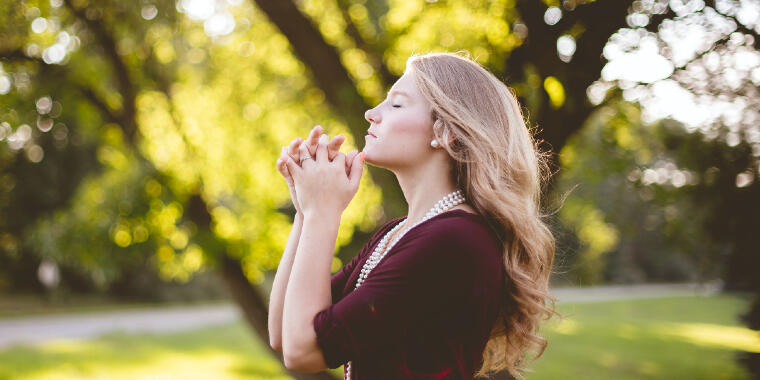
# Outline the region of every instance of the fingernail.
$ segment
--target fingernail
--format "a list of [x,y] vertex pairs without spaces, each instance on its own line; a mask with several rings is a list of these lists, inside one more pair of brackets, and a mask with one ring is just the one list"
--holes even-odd
[[365,159],[365,152],[362,152],[360,155],[360,161],[363,163]]
[[320,144],[326,144],[328,141],[328,136],[325,134],[324,134],[320,136],[319,141]]

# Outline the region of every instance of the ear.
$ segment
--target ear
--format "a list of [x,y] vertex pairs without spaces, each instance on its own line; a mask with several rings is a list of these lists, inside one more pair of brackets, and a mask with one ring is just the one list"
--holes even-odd
[[[450,146],[456,139],[456,137],[455,136],[451,136],[448,140],[448,145]],[[438,140],[439,143],[443,142],[442,141],[442,139],[438,139],[434,134],[433,139]]]
[[[441,119],[436,115],[438,114],[434,112],[436,111],[432,111],[433,125],[433,129],[434,131],[439,129],[443,127]],[[448,140],[448,145],[450,145],[455,141],[455,137],[453,136]],[[436,138],[435,135],[434,133],[434,138]]]

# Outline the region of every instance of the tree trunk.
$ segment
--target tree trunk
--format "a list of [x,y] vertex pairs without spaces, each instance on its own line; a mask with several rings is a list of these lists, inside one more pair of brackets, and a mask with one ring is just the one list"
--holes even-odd
[[[271,352],[282,363],[284,363],[282,353],[271,348],[269,344],[268,323],[268,306],[266,301],[257,288],[252,285],[245,276],[239,261],[224,255],[219,262],[219,271],[231,294],[234,300],[240,307],[245,320],[255,333]],[[334,380],[337,378],[327,371],[314,374],[310,374],[294,372],[286,369],[287,372],[296,379],[301,380]]]
[[199,194],[195,194],[186,201],[186,215],[199,229],[198,240],[206,253],[214,262],[217,269],[228,289],[232,298],[242,311],[244,320],[274,357],[278,359],[288,373],[296,379],[311,380],[335,380],[334,376],[327,371],[316,374],[307,374],[294,372],[285,368],[282,353],[271,348],[268,327],[268,300],[261,293],[257,287],[253,286],[245,275],[240,260],[229,257],[224,247],[224,243],[211,230],[212,217],[208,211],[208,206],[204,199]]
[[[740,316],[740,319],[751,329],[756,331],[760,330],[760,293],[755,292],[748,311]],[[760,379],[760,353],[744,351],[740,351],[736,353],[739,362],[748,370],[751,375],[750,379]]]

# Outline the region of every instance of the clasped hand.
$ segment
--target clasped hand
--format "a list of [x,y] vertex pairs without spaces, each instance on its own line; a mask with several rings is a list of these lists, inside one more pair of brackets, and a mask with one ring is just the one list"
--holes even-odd
[[[345,139],[342,135],[338,135],[328,142],[328,136],[322,133],[322,126],[315,126],[306,140],[294,139],[287,148],[283,147],[276,164],[279,172],[283,175],[288,185],[292,201],[298,214],[305,215],[314,214],[324,216],[340,216],[358,190],[359,183],[363,170],[363,162],[355,149],[347,154],[340,153],[338,149]],[[311,158],[302,161],[306,156]]]

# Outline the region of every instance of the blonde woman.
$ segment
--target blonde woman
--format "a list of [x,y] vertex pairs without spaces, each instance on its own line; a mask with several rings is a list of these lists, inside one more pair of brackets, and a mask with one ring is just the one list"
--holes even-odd
[[[272,348],[282,350],[286,368],[311,373],[344,365],[345,379],[470,379],[505,369],[521,380],[528,352],[537,350],[540,357],[548,342],[537,334],[540,318],[549,319],[555,311],[547,289],[554,255],[554,238],[543,221],[539,203],[546,165],[522,117],[520,107],[509,88],[476,62],[455,53],[433,53],[409,58],[405,72],[392,87],[384,101],[364,114],[370,125],[362,152],[338,153],[342,135],[331,141],[316,127],[306,141],[295,140],[276,163],[288,183],[297,213],[292,232],[276,275],[270,299],[269,328]],[[331,277],[330,266],[341,214],[357,191],[364,162],[394,172],[408,205],[408,215],[391,220],[381,227],[352,261]]]

